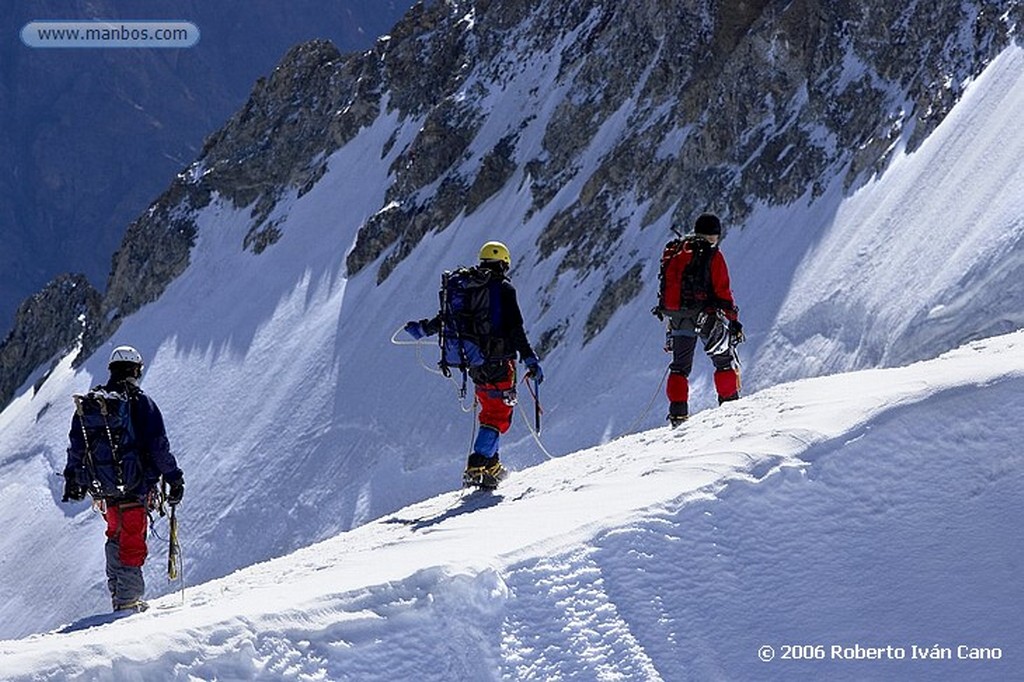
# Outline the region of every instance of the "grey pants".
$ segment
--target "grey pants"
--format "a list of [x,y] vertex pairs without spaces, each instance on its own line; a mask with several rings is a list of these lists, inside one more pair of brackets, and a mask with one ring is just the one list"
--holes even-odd
[[[698,338],[707,346],[709,335],[715,324],[715,319],[712,315],[701,328],[697,328],[696,311],[691,316],[674,312],[669,314],[671,340],[673,359],[670,365],[670,372],[688,377],[692,369],[695,348]],[[731,349],[723,353],[708,355],[717,371],[728,371],[737,368],[735,351]]]
[[106,573],[114,610],[141,600],[144,594],[145,586],[142,568],[123,565],[119,557],[119,544],[115,541],[109,538],[105,544],[106,564]]
[[133,500],[121,501],[107,501],[104,516],[107,524],[106,533],[107,541],[105,547],[106,573],[114,609],[132,604],[141,600],[144,593],[144,582],[142,568],[147,554],[146,537],[148,517],[145,506]]

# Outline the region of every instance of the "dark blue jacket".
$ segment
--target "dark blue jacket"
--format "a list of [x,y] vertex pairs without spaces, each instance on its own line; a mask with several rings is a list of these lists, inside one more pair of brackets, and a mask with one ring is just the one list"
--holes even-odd
[[[489,357],[488,361],[502,361],[515,358],[516,352],[523,361],[536,355],[528,340],[524,328],[524,321],[517,299],[517,293],[512,283],[500,269],[489,268],[493,274],[490,282],[492,299],[492,335],[502,341],[502,346],[508,352],[500,357]],[[423,330],[429,336],[436,334],[441,330],[441,318],[439,314],[433,318],[420,321]],[[489,267],[483,264],[477,267]]]
[[[126,498],[144,501],[157,484],[161,475],[168,484],[183,480],[183,475],[170,448],[161,412],[154,401],[132,382],[111,380],[99,389],[128,395],[130,415],[134,434],[134,448],[143,467],[143,479],[139,487]],[[70,446],[67,451],[68,457],[64,475],[74,478],[75,472],[81,469],[86,455],[86,445],[78,413],[73,416],[69,436]]]

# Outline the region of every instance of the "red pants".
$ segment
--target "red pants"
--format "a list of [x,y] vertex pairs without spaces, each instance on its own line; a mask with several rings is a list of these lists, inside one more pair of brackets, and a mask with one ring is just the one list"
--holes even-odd
[[148,518],[145,507],[141,505],[137,505],[122,507],[111,505],[106,510],[104,517],[107,523],[106,537],[118,545],[118,557],[123,566],[134,567],[141,567],[147,556],[146,534],[148,522]]
[[511,361],[507,363],[507,370],[500,373],[498,377],[492,376],[485,377],[491,381],[484,383],[477,382],[478,377],[474,377],[475,389],[475,395],[480,405],[479,422],[482,426],[489,426],[501,433],[505,433],[511,426],[513,407],[509,402],[514,404],[515,366]]

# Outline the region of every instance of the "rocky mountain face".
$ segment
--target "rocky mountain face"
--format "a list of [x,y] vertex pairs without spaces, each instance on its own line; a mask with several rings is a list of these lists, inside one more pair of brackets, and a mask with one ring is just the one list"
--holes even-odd
[[[760,2],[737,3],[605,2],[574,3],[508,2],[438,4],[420,23],[446,39],[420,58],[453,78],[440,101],[419,100],[412,113],[427,110],[422,132],[397,163],[387,210],[368,224],[348,263],[355,273],[388,251],[377,272],[381,280],[429,229],[441,228],[462,210],[469,212],[521,167],[538,211],[579,171],[581,156],[619,113],[628,117],[575,201],[552,220],[537,242],[543,256],[571,245],[558,270],[584,270],[603,261],[627,221],[615,208],[628,195],[646,207],[642,227],[667,214],[687,225],[696,207],[714,202],[730,224],[740,224],[756,202],[787,203],[819,187],[830,171],[846,170],[848,186],[881,169],[900,138],[913,150],[958,99],[961,87],[1008,43],[1021,11],[1019,3],[916,2],[902,8],[882,8],[867,2]],[[515,152],[516,131],[529,120],[510,125],[502,141],[480,158],[466,158],[465,151],[489,112],[478,104],[502,89],[521,66],[537,58],[557,61],[560,97],[554,103],[550,92],[529,93],[530,111],[554,104],[541,151],[527,156]]]
[[[252,226],[240,247],[259,254],[282,236],[273,211],[285,195],[306,193],[326,171],[326,159],[384,112],[420,123],[415,139],[397,154],[383,207],[364,224],[346,263],[351,277],[373,266],[377,283],[383,281],[423,238],[472,213],[511,182],[530,193],[529,217],[543,211],[563,188],[577,181],[581,190],[546,221],[535,242],[540,259],[559,259],[553,277],[581,277],[605,267],[631,225],[643,229],[659,221],[689,225],[694,215],[712,205],[729,225],[740,226],[757,204],[782,205],[822,192],[828,179],[841,174],[848,190],[883,170],[895,150],[916,148],[952,108],[965,84],[1019,34],[1024,7],[1020,1],[922,0],[888,5],[858,0],[639,1],[449,0],[417,4],[386,38],[364,53],[344,56],[328,41],[307,42],[290,50],[273,73],[258,82],[244,107],[206,142],[197,161],[131,227],[115,257],[107,289],[86,329],[83,357],[112,334],[122,318],[155,298],[186,267],[196,233],[195,215],[215,194],[251,211]],[[0,348],[0,406],[40,361],[55,354],[69,340],[52,336],[29,340],[20,324]],[[641,270],[638,254],[631,265],[606,275],[607,283],[587,317],[587,340],[598,334],[612,313],[639,293]],[[487,124],[505,127],[486,150],[473,143]],[[524,131],[542,124],[541,146],[524,144]],[[539,347],[550,350],[561,338],[558,327],[544,333]],[[398,132],[381,150],[382,159],[392,151]],[[31,353],[13,350],[27,342],[35,345]]]
[[[0,298],[0,339],[9,329],[17,304],[61,271],[81,271],[100,289],[110,270],[110,255],[122,240],[127,225],[167,188],[168,180],[197,158],[204,138],[213,132],[245,101],[257,78],[271,70],[291,45],[315,38],[331,39],[342,51],[365,50],[397,21],[414,0],[291,0],[254,0],[244,3],[211,3],[198,0],[36,0],[30,3],[0,3],[0,20],[11,39],[0,44],[0,145],[6,162],[0,166]],[[16,34],[28,21],[51,20],[188,20],[198,26],[202,38],[190,49],[34,49],[23,45]]]
[[16,313],[15,328],[6,338],[0,351],[0,396],[6,404],[31,371],[40,366],[57,359],[56,355],[80,342],[84,336],[92,334],[94,326],[99,319],[102,296],[82,275],[63,275],[50,282],[43,290],[23,302]]

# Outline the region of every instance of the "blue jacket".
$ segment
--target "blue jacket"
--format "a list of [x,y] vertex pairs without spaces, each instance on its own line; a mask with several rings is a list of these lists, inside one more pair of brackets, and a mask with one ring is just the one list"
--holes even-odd
[[[489,268],[493,274],[490,283],[492,290],[492,321],[493,327],[492,336],[502,341],[502,346],[507,352],[499,357],[487,357],[489,361],[498,362],[514,358],[517,352],[522,362],[536,355],[528,340],[524,328],[524,321],[517,299],[517,294],[513,285],[501,270]],[[431,336],[438,333],[441,328],[441,318],[439,314],[433,318],[419,321],[426,335]],[[477,267],[487,267],[485,264]]]
[[[143,468],[142,483],[121,501],[133,500],[144,501],[157,484],[162,474],[167,484],[183,480],[183,475],[170,448],[161,412],[154,401],[132,382],[111,380],[100,389],[129,395],[129,408],[134,438],[133,448],[137,453]],[[77,412],[73,417],[69,434],[69,445],[65,476],[74,480],[78,471],[82,470],[86,451],[86,444]]]

